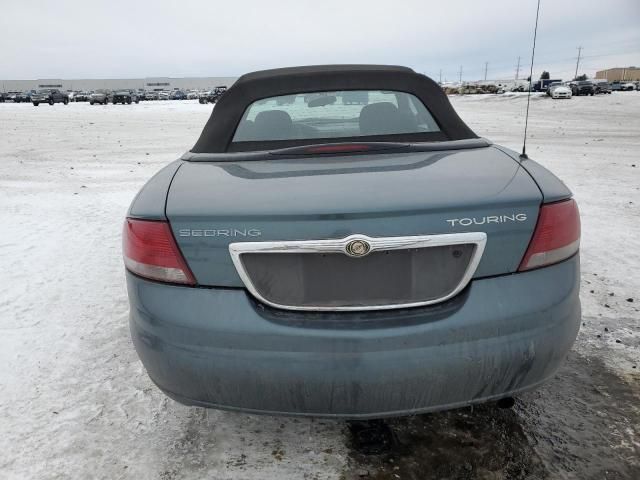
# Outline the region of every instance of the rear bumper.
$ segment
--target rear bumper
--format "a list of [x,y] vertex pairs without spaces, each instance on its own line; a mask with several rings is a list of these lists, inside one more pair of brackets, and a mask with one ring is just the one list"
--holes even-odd
[[356,418],[371,418],[418,413],[467,405],[501,397],[536,386],[555,372],[574,342],[580,325],[579,260],[577,256],[557,265],[525,273],[476,280],[456,298],[437,306],[379,312],[328,313],[288,312],[265,307],[255,302],[243,289],[207,289],[180,287],[150,282],[126,273],[131,308],[130,325],[134,345],[152,380],[171,397],[185,404],[265,413]]

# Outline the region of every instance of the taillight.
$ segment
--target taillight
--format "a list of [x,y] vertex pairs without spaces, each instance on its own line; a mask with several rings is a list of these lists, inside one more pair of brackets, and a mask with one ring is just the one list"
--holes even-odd
[[195,279],[184,259],[176,243],[168,223],[164,221],[155,221],[131,219],[126,219],[123,234],[123,252],[125,265],[128,270],[143,277],[164,282],[194,285]]
[[519,267],[519,271],[528,270],[556,263],[571,257],[578,251],[580,240],[580,221],[578,208],[574,199],[549,204],[542,205],[534,233],[526,253]]

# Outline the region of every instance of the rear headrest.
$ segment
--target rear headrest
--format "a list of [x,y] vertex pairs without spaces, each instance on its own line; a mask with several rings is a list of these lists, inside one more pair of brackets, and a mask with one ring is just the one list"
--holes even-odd
[[256,140],[267,140],[290,139],[294,138],[294,129],[292,120],[288,113],[281,110],[266,110],[258,113],[254,121],[253,135]]
[[255,135],[254,136],[255,126],[253,120],[242,120],[238,126],[234,136],[234,141],[250,141],[254,139]]
[[359,120],[360,131],[362,135],[373,135],[393,133],[403,123],[400,113],[395,105],[389,102],[380,102],[367,105],[361,109]]

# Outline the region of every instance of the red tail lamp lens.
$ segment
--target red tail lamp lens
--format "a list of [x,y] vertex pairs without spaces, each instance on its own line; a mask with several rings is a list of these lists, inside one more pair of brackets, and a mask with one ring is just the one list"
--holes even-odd
[[528,270],[557,263],[570,257],[578,251],[580,240],[580,221],[578,208],[574,199],[550,204],[542,205],[534,233],[527,251],[519,267],[519,271]]
[[168,223],[164,221],[154,221],[131,219],[127,219],[124,226],[123,239],[123,248],[124,260],[126,268],[137,275],[158,281],[191,285],[195,285],[195,278],[186,263],[176,243]]

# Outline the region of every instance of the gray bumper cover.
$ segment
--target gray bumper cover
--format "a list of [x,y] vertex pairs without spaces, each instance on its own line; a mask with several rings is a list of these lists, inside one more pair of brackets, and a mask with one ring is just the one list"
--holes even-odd
[[457,407],[497,398],[536,386],[554,373],[573,344],[580,326],[579,261],[577,256],[559,264],[526,273],[474,280],[466,290],[445,304],[421,308],[375,312],[331,313],[289,312],[264,307],[253,300],[243,289],[208,289],[180,287],[146,281],[126,273],[131,306],[130,325],[135,347],[152,380],[171,397],[185,404],[265,413],[357,418],[393,416]]

